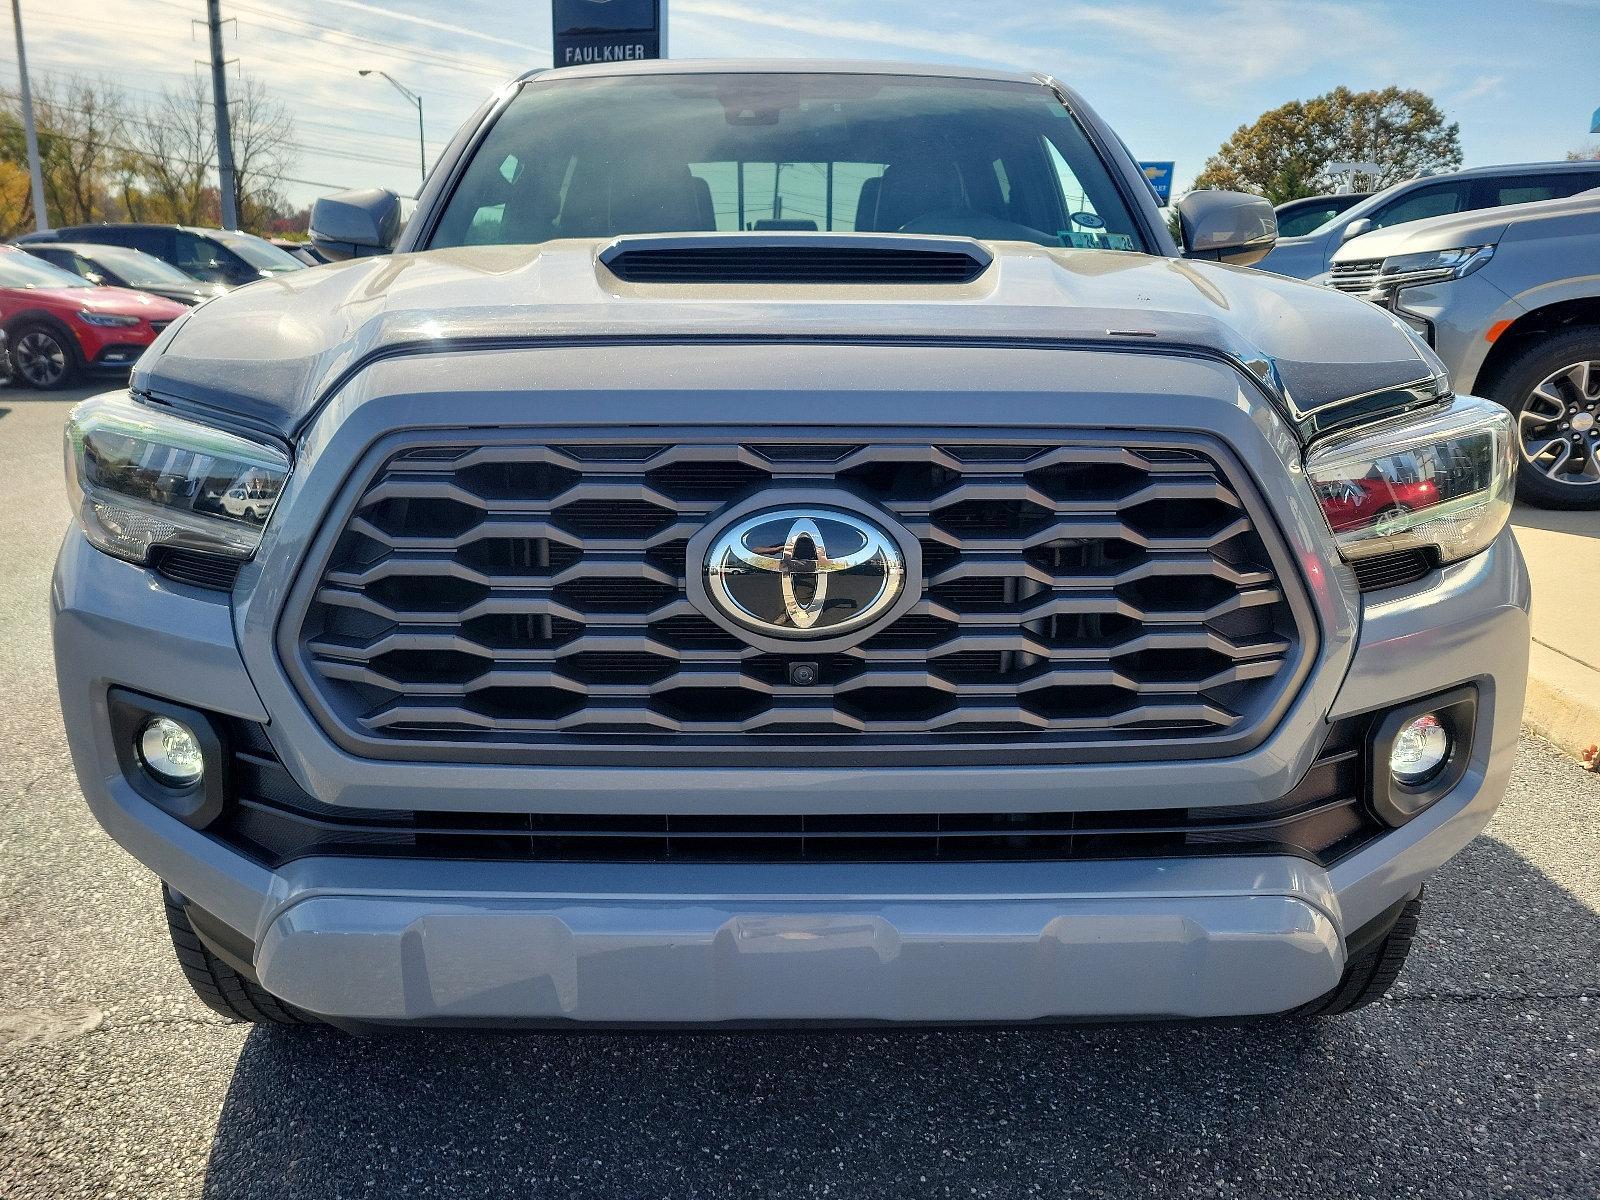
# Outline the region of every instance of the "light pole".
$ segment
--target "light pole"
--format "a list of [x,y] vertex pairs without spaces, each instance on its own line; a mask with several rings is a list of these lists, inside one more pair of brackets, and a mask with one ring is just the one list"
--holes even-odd
[[386,72],[378,69],[359,69],[358,74],[363,77],[376,74],[383,77],[401,94],[416,107],[418,118],[419,146],[419,160],[421,171],[421,181],[419,191],[426,180],[426,158],[423,117],[423,102],[421,96],[396,80]]
[[24,123],[26,147],[29,164],[31,193],[36,229],[42,233],[49,229],[48,213],[44,194],[42,170],[32,103],[30,82],[26,61],[20,0],[12,0],[16,47],[20,80],[20,97]]

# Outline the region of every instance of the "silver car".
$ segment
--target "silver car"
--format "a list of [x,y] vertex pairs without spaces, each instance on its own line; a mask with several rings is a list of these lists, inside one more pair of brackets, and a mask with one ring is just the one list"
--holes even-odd
[[1600,186],[1600,162],[1549,162],[1494,166],[1416,178],[1375,193],[1301,237],[1281,237],[1270,253],[1255,265],[1259,269],[1303,279],[1315,279],[1327,271],[1335,253],[1345,241],[1360,235],[1434,217],[1565,197]]
[[1444,360],[1455,388],[1498,400],[1515,414],[1523,464],[1518,480],[1518,495],[1528,502],[1558,508],[1600,508],[1600,191],[1570,198],[1439,218],[1358,237],[1335,253],[1329,283],[1384,305],[1418,332]]
[[1181,254],[1135,161],[1080,97],[1049,77],[910,65],[661,62],[538,71],[495,93],[451,144],[406,223],[394,194],[371,190],[318,202],[313,237],[346,263],[236,290],[187,313],[140,362],[130,390],[83,402],[67,428],[77,522],[61,549],[51,597],[61,705],[81,786],[105,830],[161,880],[177,959],[202,1000],[233,1018],[275,1022],[706,1026],[811,1022],[986,1022],[1344,1012],[1383,996],[1414,941],[1425,881],[1485,828],[1512,771],[1528,653],[1528,578],[1508,525],[1514,464],[1509,413],[1449,389],[1439,360],[1387,311],[1326,289],[1241,268],[1270,247],[1276,222],[1262,198],[1206,191],[1181,200]]

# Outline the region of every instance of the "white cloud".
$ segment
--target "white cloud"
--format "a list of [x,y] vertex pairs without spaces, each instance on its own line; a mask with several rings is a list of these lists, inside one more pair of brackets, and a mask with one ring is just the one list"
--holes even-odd
[[398,21],[420,26],[457,37],[466,37],[510,47],[532,54],[548,55],[551,51],[548,45],[539,47],[488,33],[470,26],[419,16],[399,10],[355,0],[322,0],[326,3],[380,17],[387,21]]
[[[855,44],[918,52],[948,59],[976,60],[1021,68],[1038,59],[1038,47],[1025,41],[1002,41],[973,30],[970,11],[948,29],[927,11],[909,10],[904,21],[866,20],[822,12],[815,7],[800,11],[789,8],[762,10],[735,0],[669,0],[672,13],[689,13],[707,18],[814,37],[818,57],[841,57],[841,47]],[[766,42],[746,42],[746,53],[771,55]]]
[[1500,91],[1505,81],[1504,75],[1483,75],[1465,87],[1453,93],[1450,97],[1451,102],[1458,104],[1465,103],[1491,95]]

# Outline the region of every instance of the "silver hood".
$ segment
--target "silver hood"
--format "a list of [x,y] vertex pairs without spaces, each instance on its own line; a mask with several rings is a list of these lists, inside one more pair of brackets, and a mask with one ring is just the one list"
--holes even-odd
[[212,411],[291,439],[342,381],[375,357],[582,339],[928,341],[1023,341],[1203,354],[1240,363],[1304,434],[1337,422],[1343,412],[1395,406],[1430,386],[1438,365],[1402,326],[1377,307],[1330,290],[1238,267],[1120,252],[1050,249],[1019,243],[986,243],[995,260],[975,281],[963,284],[637,284],[623,282],[598,261],[604,242],[573,240],[526,246],[468,247],[368,259],[275,276],[216,299],[174,324],[137,366],[132,387],[161,402]]

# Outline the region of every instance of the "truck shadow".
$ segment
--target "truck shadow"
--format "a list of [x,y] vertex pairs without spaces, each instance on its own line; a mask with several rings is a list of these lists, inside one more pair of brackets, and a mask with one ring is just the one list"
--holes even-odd
[[[1581,1174],[1581,1124],[1560,1124],[1555,1113],[1593,1110],[1593,1060],[1574,1061],[1571,1028],[1579,994],[1600,995],[1600,917],[1502,842],[1482,837],[1430,886],[1423,937],[1390,1001],[1349,1017],[1306,1024],[1276,1021],[817,1034],[523,1035],[417,1032],[372,1039],[261,1028],[248,1036],[223,1107],[203,1194],[215,1198],[370,1195],[671,1197],[702,1194],[1005,1195],[1357,1195],[1378,1179],[1414,1181],[1427,1194],[1478,1193],[1487,1161],[1497,1163],[1519,1195],[1565,1193],[1560,1173]],[[1543,1099],[1530,1113],[1516,1084],[1530,1077]],[[1443,1114],[1440,1125],[1412,1124],[1419,1103]],[[1486,1156],[1443,1151],[1460,1138]],[[1541,1144],[1539,1155],[1514,1153],[1515,1144]]]

